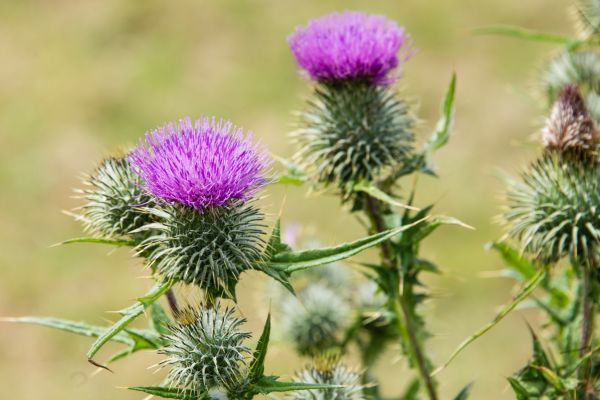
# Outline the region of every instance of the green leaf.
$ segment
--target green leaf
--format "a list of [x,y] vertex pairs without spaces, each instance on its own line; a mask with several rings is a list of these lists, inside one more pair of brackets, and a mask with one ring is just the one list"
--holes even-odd
[[419,208],[404,204],[398,200],[391,196],[386,193],[377,187],[368,183],[362,182],[353,186],[353,190],[356,192],[363,192],[369,194],[370,196],[390,205],[397,207],[417,211],[421,210]]
[[89,359],[91,363],[94,356],[102,347],[105,344],[120,332],[124,330],[131,322],[144,312],[145,308],[155,301],[167,291],[174,283],[170,281],[166,281],[155,285],[145,296],[138,299],[137,303],[119,312],[123,317],[104,332],[92,345],[87,354],[88,359]]
[[541,372],[544,377],[554,388],[560,392],[563,392],[567,389],[561,378],[553,371],[547,367],[543,366],[537,366],[533,365],[532,367],[536,369]]
[[473,385],[472,383],[468,383],[454,398],[454,400],[466,400],[468,397],[471,391]]
[[503,25],[498,25],[496,26],[492,26],[476,29],[473,33],[481,35],[498,35],[533,41],[566,45],[570,48],[575,48],[582,44],[586,43],[585,42],[574,37],[526,29],[519,27]]
[[421,224],[410,230],[410,234],[412,238],[413,243],[418,243],[420,242],[432,233],[439,227],[445,225],[457,225],[469,229],[474,229],[473,227],[464,223],[456,218],[442,215],[438,215],[429,218]]
[[276,183],[290,185],[302,185],[309,179],[299,165],[287,159],[275,156],[274,158],[282,164],[286,168],[286,172],[281,173],[276,179]]
[[500,312],[496,315],[494,319],[472,335],[463,341],[451,355],[446,362],[435,370],[431,375],[436,375],[448,366],[455,357],[470,344],[494,327],[497,324],[517,306],[521,302],[529,296],[539,284],[546,275],[546,271],[544,269],[540,269],[530,280],[526,282],[510,303],[504,306]]
[[529,279],[536,274],[537,268],[528,260],[520,254],[520,252],[506,243],[502,242],[491,242],[486,245],[486,247],[497,251],[501,256],[504,262],[525,279]]
[[[85,336],[92,337],[98,337],[104,334],[107,328],[105,327],[91,325],[81,322],[77,322],[50,317],[44,317],[26,316],[28,317],[4,318],[1,321],[11,322],[33,324],[45,326]],[[125,333],[121,332],[111,337],[110,340],[132,346],[135,344],[135,340]]]
[[157,386],[134,386],[127,389],[143,392],[151,395],[158,396],[165,398],[185,400],[200,400],[208,398],[206,394],[199,394],[192,390],[186,389],[173,388]]
[[267,394],[277,392],[285,392],[303,390],[317,390],[334,389],[344,387],[339,385],[319,384],[312,384],[300,382],[284,382],[278,381],[276,376],[268,376],[261,379],[253,385],[254,393]]
[[150,306],[150,327],[156,332],[160,334],[165,334],[165,335],[169,333],[168,326],[171,322],[171,321],[164,309],[158,302],[153,302]]
[[507,379],[516,395],[517,399],[518,400],[525,400],[530,399],[530,397],[529,393],[525,387],[521,384],[519,380],[515,379],[516,378],[509,377]]
[[75,238],[64,241],[52,246],[57,246],[69,244],[80,243],[90,243],[105,244],[117,246],[128,246],[132,247],[137,244],[134,240],[118,239],[114,239],[91,237],[78,237],[80,238]]
[[453,73],[441,106],[441,116],[437,123],[434,131],[432,135],[425,144],[425,153],[431,153],[439,149],[448,143],[449,139],[451,126],[453,122],[454,114],[454,104],[456,84],[456,73]]
[[342,260],[350,257],[387,240],[402,232],[411,228],[424,221],[419,220],[414,223],[385,231],[351,242],[332,247],[317,249],[313,249],[298,251],[286,251],[275,254],[270,259],[265,261],[265,266],[290,274],[294,272]]
[[269,313],[264,325],[262,333],[260,337],[253,355],[253,359],[250,366],[250,373],[249,377],[251,382],[257,382],[263,377],[264,373],[264,364],[268,349],[269,339],[270,341],[271,321],[271,314]]

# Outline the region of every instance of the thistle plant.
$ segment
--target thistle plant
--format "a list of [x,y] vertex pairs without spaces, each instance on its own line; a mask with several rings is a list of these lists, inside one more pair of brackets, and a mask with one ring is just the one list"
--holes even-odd
[[[90,237],[75,238],[66,243],[94,243],[130,247],[154,280],[152,288],[132,305],[119,311],[119,319],[107,327],[49,317],[21,317],[11,321],[38,324],[96,338],[86,356],[91,364],[108,370],[108,365],[142,350],[154,350],[163,357],[159,365],[168,370],[166,380],[155,386],[134,386],[130,389],[165,398],[187,399],[251,399],[264,394],[291,392],[284,398],[336,400],[383,399],[373,367],[392,344],[400,345],[402,358],[415,373],[409,377],[403,399],[440,398],[426,349],[427,329],[421,306],[429,296],[421,273],[437,273],[438,268],[420,255],[420,243],[442,225],[464,225],[455,218],[430,214],[432,207],[414,205],[418,173],[436,174],[430,162],[434,152],[448,143],[454,108],[455,76],[451,80],[442,105],[442,114],[431,137],[419,145],[415,131],[415,113],[395,86],[402,68],[413,54],[411,37],[402,27],[382,16],[350,11],[317,18],[294,32],[287,41],[301,69],[313,83],[313,96],[300,113],[294,139],[300,148],[284,173],[273,172],[269,153],[248,133],[227,120],[203,117],[193,122],[188,117],[150,130],[126,156],[112,156],[101,162],[81,193],[85,203],[76,217],[84,222]],[[363,223],[368,233],[362,238],[330,247],[314,243],[298,251],[282,240],[280,219],[270,220],[258,201],[271,184],[306,183],[308,188],[328,188]],[[284,330],[308,365],[290,382],[264,372],[271,330],[270,314],[252,350],[253,335],[242,328],[246,320],[238,316],[245,305],[237,303],[236,288],[247,270],[259,270],[287,292],[276,303]],[[380,250],[376,261],[358,264],[362,279],[347,270],[356,264],[340,262],[373,247]],[[127,346],[101,363],[95,359],[104,345],[112,341]],[[200,304],[182,306],[178,291],[184,285],[203,300]],[[589,126],[588,116],[581,109],[570,126]],[[150,321],[148,329],[133,328],[129,325],[144,314]],[[361,365],[351,366],[345,357],[357,354]],[[466,386],[454,399],[465,400],[470,388]],[[402,178],[413,174],[412,186],[405,185]],[[159,302],[165,295],[170,313]],[[571,147],[572,138],[566,138],[563,145]],[[592,143],[583,150],[592,153]]]
[[[332,332],[327,348],[334,342],[343,354],[355,348],[360,352],[364,370],[362,381],[366,398],[381,399],[378,384],[371,371],[390,343],[400,343],[409,366],[417,372],[404,397],[438,399],[437,383],[431,375],[432,364],[425,350],[425,341],[429,335],[419,306],[429,297],[421,281],[421,272],[437,272],[437,266],[419,255],[420,242],[440,226],[446,224],[462,224],[457,219],[441,216],[428,216],[431,206],[419,208],[413,204],[416,187],[408,189],[406,204],[399,199],[401,178],[411,174],[434,173],[429,161],[431,154],[448,142],[453,110],[455,78],[451,80],[442,108],[442,116],[432,136],[418,149],[415,138],[415,116],[409,104],[395,86],[402,67],[413,55],[412,40],[403,28],[383,16],[349,11],[320,17],[297,29],[288,39],[291,50],[303,74],[313,82],[313,95],[299,114],[297,128],[291,135],[299,147],[293,162],[287,162],[290,177],[309,184],[313,188],[331,188],[360,220],[364,221],[370,234],[412,225],[401,235],[379,244],[380,256],[375,263],[362,264],[362,272],[374,285],[366,288],[377,301],[354,302],[354,322],[348,325],[342,342],[337,341]],[[309,331],[313,320],[305,316],[314,309],[309,300],[305,313],[283,313],[297,324],[296,332]],[[325,298],[329,298],[327,288],[310,285],[308,289]],[[319,302],[318,310],[324,314],[334,300]],[[315,371],[303,373],[304,379],[314,380]],[[466,399],[468,386],[457,397]],[[298,349],[302,354],[307,346],[299,345]],[[303,336],[295,338],[298,343],[306,340]],[[321,324],[334,326],[328,319]],[[333,396],[323,398],[354,398]],[[299,170],[305,173],[299,180]]]

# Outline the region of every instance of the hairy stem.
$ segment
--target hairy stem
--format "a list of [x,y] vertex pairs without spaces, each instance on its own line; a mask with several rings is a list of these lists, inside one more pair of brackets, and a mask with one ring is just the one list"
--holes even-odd
[[[434,382],[429,369],[428,363],[425,357],[416,333],[416,328],[413,321],[410,309],[403,295],[396,288],[395,293],[397,294],[393,300],[393,310],[396,315],[398,323],[398,328],[402,337],[409,345],[411,353],[418,368],[420,377],[427,391],[430,400],[437,400],[438,398]],[[386,227],[381,214],[381,203],[376,199],[369,195],[365,195],[365,210],[370,219],[374,229],[378,232],[384,231]],[[395,262],[389,242],[383,242],[380,246],[384,263],[389,268],[395,268]]]
[[[582,357],[590,351],[594,325],[594,313],[593,284],[594,272],[597,265],[596,257],[593,253],[589,258],[587,262],[582,265],[583,269],[583,274],[582,306],[582,315],[581,336],[579,352],[579,356]],[[591,400],[595,398],[595,393],[592,378],[592,357],[589,357],[589,360],[581,365],[579,374],[583,382],[584,392],[584,399]]]
[[167,299],[170,308],[173,315],[176,316],[179,312],[178,303],[175,295],[172,289],[173,288],[171,288],[166,291],[165,295]]

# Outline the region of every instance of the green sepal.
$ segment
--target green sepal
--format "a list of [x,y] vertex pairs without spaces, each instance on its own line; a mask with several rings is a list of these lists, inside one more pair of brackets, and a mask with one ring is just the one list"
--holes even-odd
[[130,323],[143,313],[146,308],[147,307],[165,293],[174,284],[170,280],[157,284],[145,295],[139,298],[137,303],[118,312],[123,316],[118,321],[109,328],[100,336],[96,340],[88,351],[87,356],[89,361],[95,364],[93,360],[94,355],[112,338],[127,327]]
[[269,339],[270,341],[271,321],[271,314],[269,313],[264,325],[262,333],[258,341],[256,348],[254,352],[252,361],[250,365],[250,369],[249,378],[251,383],[260,381],[264,374],[264,365],[268,349]]
[[264,376],[256,382],[252,387],[252,388],[256,394],[267,394],[275,392],[285,392],[303,390],[318,390],[335,389],[343,387],[339,385],[321,384],[312,384],[300,382],[284,382],[278,381],[279,376]]
[[192,390],[188,389],[173,388],[157,386],[134,386],[127,389],[143,392],[155,396],[159,396],[163,398],[186,400],[202,400],[208,398],[207,394],[203,393],[198,393]]

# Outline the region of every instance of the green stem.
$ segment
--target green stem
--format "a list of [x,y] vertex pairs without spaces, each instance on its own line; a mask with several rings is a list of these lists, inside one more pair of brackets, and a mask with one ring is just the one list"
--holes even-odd
[[[582,300],[582,315],[581,336],[579,352],[579,358],[584,357],[590,350],[592,339],[594,324],[594,313],[593,284],[594,272],[597,265],[596,259],[594,253],[589,257],[588,262],[582,264],[583,271],[582,276],[583,281]],[[592,371],[592,356],[588,361],[582,364],[579,373],[583,383],[584,393],[584,399],[591,400],[595,398],[595,392],[593,384]]]
[[[413,321],[410,308],[402,294],[401,294],[396,287],[394,291],[395,297],[392,301],[398,329],[403,339],[408,345],[418,369],[420,377],[427,391],[430,400],[437,400],[438,398],[433,379],[429,370],[429,366],[416,333],[416,328]],[[369,195],[365,195],[365,210],[371,221],[374,229],[378,232],[384,231],[386,227],[381,215],[381,203],[376,199]],[[395,262],[389,242],[385,241],[380,246],[383,260],[388,268],[395,268]]]

